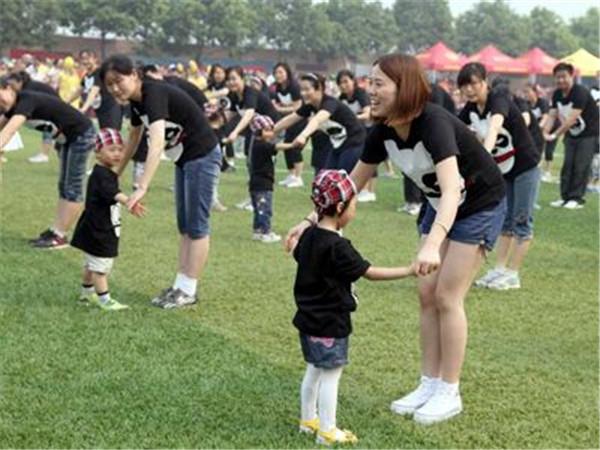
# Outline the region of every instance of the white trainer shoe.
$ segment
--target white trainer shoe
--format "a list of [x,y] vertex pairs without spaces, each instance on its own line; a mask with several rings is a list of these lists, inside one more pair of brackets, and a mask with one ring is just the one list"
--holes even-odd
[[304,183],[301,177],[295,176],[291,176],[290,180],[289,181],[285,186],[288,188],[299,188],[304,186]]
[[258,241],[269,244],[272,243],[276,243],[281,241],[281,236],[271,231],[272,232],[266,233],[253,233],[253,235],[252,239]]
[[570,200],[564,204],[563,207],[566,209],[574,210],[577,209],[581,209],[584,207],[583,204],[580,203],[575,200]]
[[357,196],[357,201],[363,203],[371,202],[375,202],[376,200],[376,193],[365,190],[362,190]]
[[503,273],[498,277],[494,279],[489,283],[488,282],[487,288],[494,290],[502,290],[519,289],[521,288],[520,279],[518,273],[513,273],[509,274],[507,273]]
[[503,275],[504,271],[497,269],[490,269],[484,276],[475,281],[475,286],[478,287],[486,288],[496,279]]
[[438,379],[422,376],[419,386],[411,392],[403,397],[392,402],[390,406],[391,411],[400,415],[411,415],[419,408],[425,404],[434,394],[438,383]]
[[435,393],[423,406],[416,410],[413,416],[414,421],[423,425],[429,425],[447,420],[461,413],[463,408],[460,394],[458,390],[445,388],[442,383],[438,383]]
[[564,200],[560,199],[558,200],[552,201],[550,204],[551,207],[559,208],[564,206],[566,202]]
[[278,183],[279,186],[286,186],[291,182],[294,177],[293,175],[288,175],[287,177],[280,181]]
[[36,155],[29,158],[28,159],[29,162],[32,163],[48,163],[49,161],[49,156],[42,153],[40,153]]

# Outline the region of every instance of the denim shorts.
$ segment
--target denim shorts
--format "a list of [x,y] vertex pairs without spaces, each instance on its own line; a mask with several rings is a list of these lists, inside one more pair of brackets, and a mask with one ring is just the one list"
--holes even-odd
[[221,157],[220,147],[218,145],[206,155],[202,157],[185,162],[183,166],[175,165],[175,197],[177,220],[178,227],[180,234],[188,236],[192,239],[200,239],[210,234],[209,219],[214,190],[216,189],[217,182],[220,171]]
[[60,150],[60,172],[58,184],[59,198],[72,202],[82,202],[84,198],[83,194],[83,190],[88,154],[95,148],[95,131],[92,126],[88,130],[71,141],[67,142]]
[[[504,197],[500,203],[485,210],[479,211],[459,220],[455,221],[448,235],[448,239],[466,244],[481,245],[488,251],[492,250],[500,233],[506,212],[506,200]],[[436,216],[436,212],[431,205],[427,202],[422,220],[419,229],[421,235],[427,235],[430,231]]]
[[342,338],[324,337],[319,337],[311,336],[306,334],[300,333],[300,341],[303,355],[306,362],[311,364],[318,368],[331,369],[343,366],[348,364],[348,357],[349,337]]
[[505,180],[507,196],[507,211],[502,229],[502,234],[508,236],[515,236],[521,242],[533,238],[533,212],[538,190],[540,175],[540,169],[536,166],[520,174],[512,180]]

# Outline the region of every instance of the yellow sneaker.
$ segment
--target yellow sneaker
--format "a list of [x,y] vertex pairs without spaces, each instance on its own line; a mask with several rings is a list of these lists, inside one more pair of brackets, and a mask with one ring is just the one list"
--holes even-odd
[[309,434],[315,434],[318,432],[319,428],[319,418],[317,417],[311,420],[300,420],[299,425],[299,432]]
[[336,444],[355,444],[358,442],[358,438],[351,431],[347,430],[342,430],[338,428],[334,428],[331,432],[326,432],[319,430],[317,436],[316,443],[324,445],[329,446]]

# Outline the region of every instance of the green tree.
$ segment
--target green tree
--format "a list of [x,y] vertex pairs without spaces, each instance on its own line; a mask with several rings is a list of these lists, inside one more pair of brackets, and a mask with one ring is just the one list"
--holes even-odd
[[528,45],[531,41],[530,36],[529,22],[528,18],[516,14],[504,0],[494,0],[493,2],[481,1],[470,10],[459,16],[456,21],[456,48],[462,52],[471,53],[488,44],[494,44],[504,52],[515,55],[527,50]]
[[[393,13],[397,26],[397,42],[398,48],[402,51],[418,51],[430,46],[440,40],[447,42],[451,42],[453,38],[453,27],[452,16],[449,7],[448,0],[432,0],[428,1],[414,0],[396,0],[393,7]],[[386,34],[387,30],[377,30]]]
[[579,45],[591,52],[597,55],[599,54],[599,34],[600,12],[599,7],[593,7],[588,9],[585,15],[581,17],[573,19],[571,22],[570,27],[571,32],[579,39]]
[[531,35],[530,47],[538,46],[553,56],[561,56],[569,53],[577,49],[578,44],[577,39],[571,32],[560,16],[553,12],[543,7],[536,7],[530,13],[529,20]]
[[206,7],[206,14],[204,19],[207,33],[205,41],[212,45],[229,48],[232,56],[237,53],[245,47],[251,42],[255,28],[257,12],[251,9],[247,0],[203,0]]
[[0,0],[0,50],[18,46],[40,45],[47,49],[51,49],[56,42],[55,35],[62,17],[62,7],[57,0],[41,0],[34,2],[27,0]]

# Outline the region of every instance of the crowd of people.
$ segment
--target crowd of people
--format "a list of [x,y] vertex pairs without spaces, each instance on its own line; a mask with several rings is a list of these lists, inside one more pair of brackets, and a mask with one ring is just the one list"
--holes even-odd
[[[471,285],[505,291],[521,287],[520,271],[534,237],[533,226],[540,181],[550,181],[554,147],[562,137],[565,155],[560,174],[560,198],[550,204],[568,211],[584,208],[586,191],[598,189],[598,95],[576,82],[573,66],[561,62],[554,68],[555,88],[549,94],[533,83],[515,89],[502,76],[490,79],[483,64],[467,63],[453,79],[431,83],[414,56],[393,54],[376,59],[367,83],[343,69],[331,81],[316,73],[295,74],[286,62],[277,63],[269,75],[245,72],[244,67],[213,65],[205,75],[197,64],[161,66],[137,63],[126,55],[113,55],[101,62],[93,51],[82,51],[77,61],[69,57],[54,65],[26,57],[0,68],[0,151],[19,146],[18,130],[25,124],[43,133],[40,153],[30,158],[31,163],[45,163],[52,148],[57,148],[60,162],[57,209],[52,226],[30,241],[33,248],[58,249],[72,245],[85,253],[80,302],[113,311],[129,308],[110,295],[107,279],[118,251],[120,228],[119,204],[139,218],[145,215],[144,201],[163,157],[174,161],[176,218],[180,240],[178,265],[173,283],[150,300],[153,305],[166,310],[196,305],[200,279],[210,252],[210,210],[225,210],[216,191],[220,174],[234,170],[243,158],[248,168],[248,199],[237,205],[253,213],[251,237],[259,243],[272,244],[283,239],[272,229],[273,196],[277,189],[302,188],[311,178],[311,197],[316,208],[288,232],[284,244],[299,264],[293,290],[298,310],[294,319],[307,367],[302,384],[300,431],[315,434],[319,443],[357,442],[355,434],[336,427],[337,390],[342,367],[347,364],[348,338],[352,330],[350,313],[357,308],[352,283],[360,278],[383,280],[417,276],[420,305],[421,371],[418,388],[391,403],[392,411],[426,425],[446,420],[462,412],[459,382],[466,346],[468,326],[463,304]],[[409,267],[374,268],[341,234],[356,213],[356,203],[377,201],[376,182],[380,164],[384,176],[395,177],[394,167],[403,174],[405,212],[416,216],[421,244]],[[475,282],[486,255],[498,241],[495,266]],[[288,172],[284,180],[275,180],[275,156],[282,151]],[[133,193],[125,195],[119,187],[131,160]],[[310,140],[312,176],[306,174],[303,150]],[[89,153],[97,158],[84,190]],[[121,137],[121,129],[127,129],[127,140]]]

